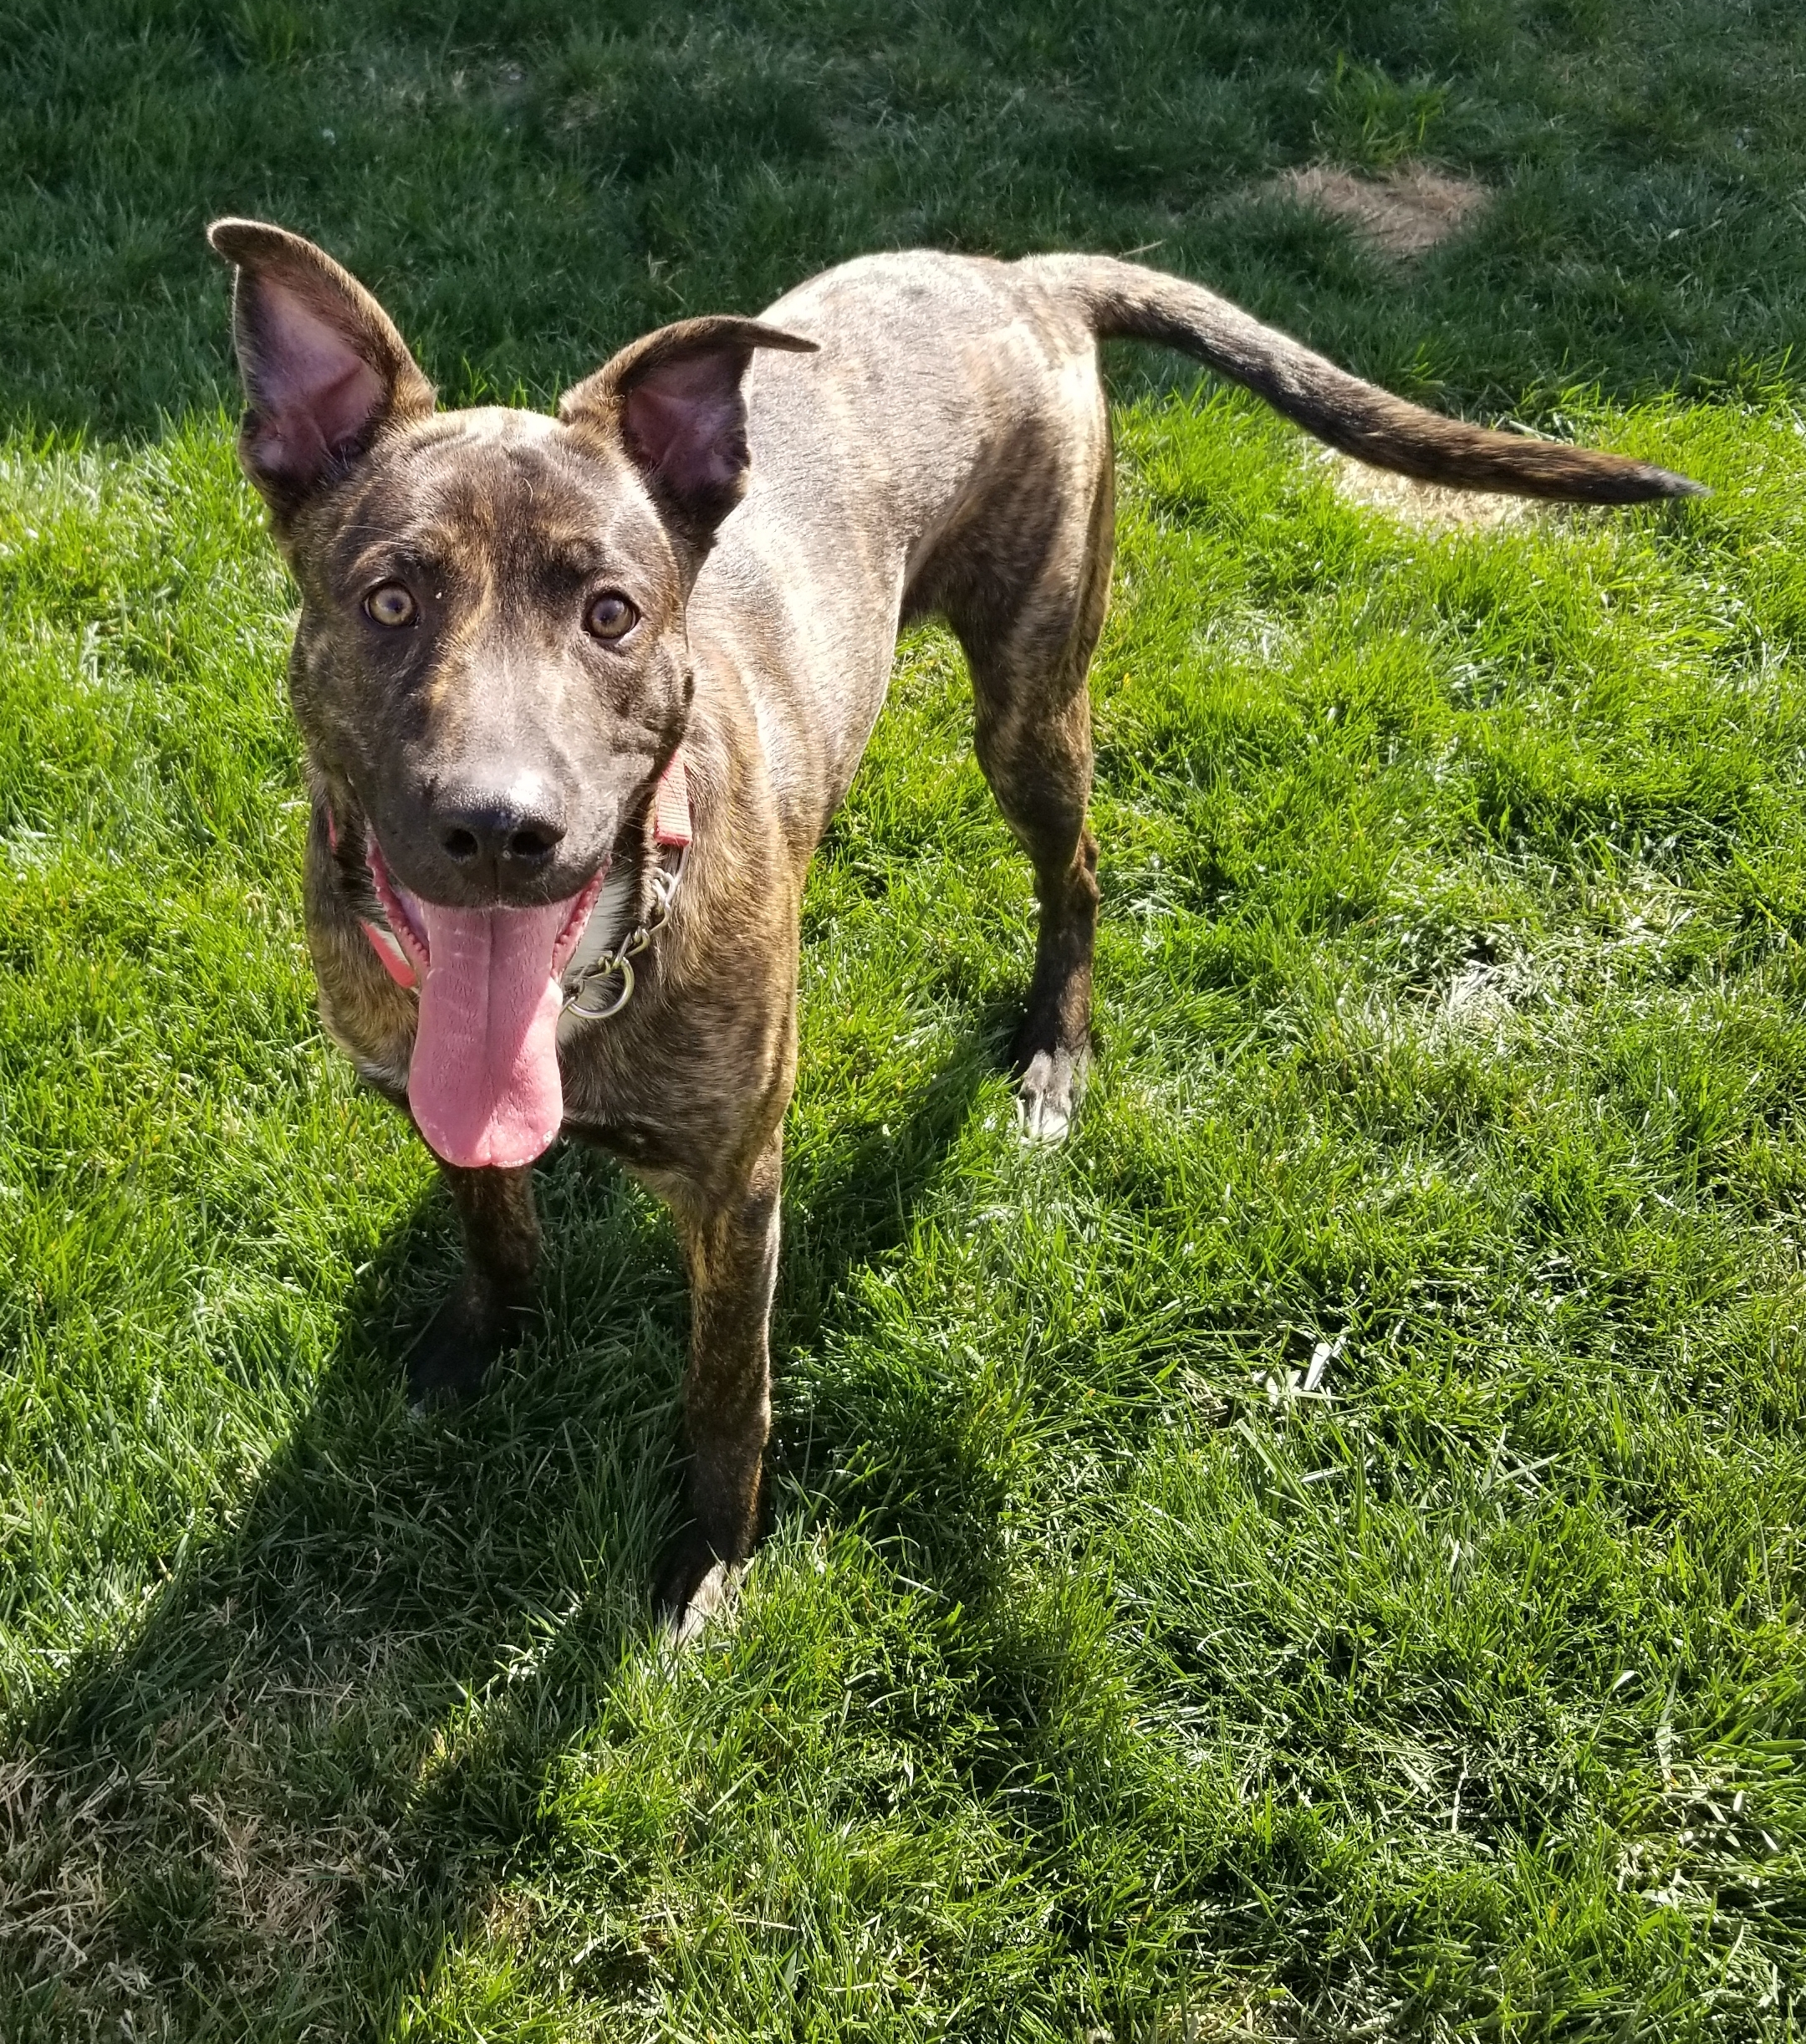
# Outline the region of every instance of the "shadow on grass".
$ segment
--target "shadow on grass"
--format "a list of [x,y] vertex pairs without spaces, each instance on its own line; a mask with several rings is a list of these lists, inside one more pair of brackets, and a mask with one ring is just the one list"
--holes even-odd
[[[681,1262],[664,1218],[609,1163],[567,1149],[541,1176],[549,1257],[545,1322],[467,1409],[411,1423],[399,1394],[396,1357],[453,1269],[455,1242],[442,1201],[426,1198],[361,1275],[309,1409],[216,1537],[172,1561],[170,1578],[130,1643],[76,1668],[26,1726],[0,1778],[10,1883],[0,1983],[15,2038],[65,2034],[72,2022],[125,2019],[136,2036],[353,2034],[388,2020],[482,1914],[509,1868],[533,1857],[544,1769],[632,1660],[656,1650],[645,1586],[676,1512],[676,1395],[688,1324]],[[779,1357],[826,1325],[854,1270],[900,1244],[997,1057],[988,1026],[917,1090],[889,1132],[844,1127],[796,1175],[798,1209],[820,1219],[791,1226],[780,1282]]]

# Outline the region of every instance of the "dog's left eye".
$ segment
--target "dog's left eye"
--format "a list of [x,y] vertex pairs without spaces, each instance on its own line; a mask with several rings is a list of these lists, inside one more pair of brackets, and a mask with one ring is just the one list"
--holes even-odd
[[591,600],[584,616],[585,627],[592,636],[605,641],[616,641],[624,637],[638,621],[638,612],[626,598],[615,591],[605,591]]
[[416,615],[417,606],[410,591],[400,583],[385,583],[373,590],[365,599],[364,608],[367,616],[378,625],[392,629],[411,625]]

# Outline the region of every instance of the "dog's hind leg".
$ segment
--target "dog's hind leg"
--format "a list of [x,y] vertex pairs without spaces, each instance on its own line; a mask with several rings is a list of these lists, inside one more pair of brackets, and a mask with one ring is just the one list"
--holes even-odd
[[540,1239],[529,1168],[465,1169],[441,1163],[441,1173],[458,1214],[465,1249],[465,1265],[458,1280],[407,1357],[406,1372],[410,1402],[418,1407],[476,1392],[488,1367],[515,1334],[533,1300]]
[[1040,554],[1033,575],[1017,582],[992,547],[992,574],[972,576],[946,612],[967,652],[974,686],[976,754],[1002,811],[1033,866],[1039,915],[1035,964],[1024,1017],[1012,1046],[1023,1131],[1031,1140],[1060,1141],[1068,1132],[1082,1091],[1089,1055],[1093,962],[1099,899],[1096,842],[1086,823],[1093,759],[1088,671],[1107,607],[1113,538],[1113,480],[1106,440],[1101,462],[1088,478],[1089,503],[1080,493],[1052,533],[1013,523],[1009,541]]

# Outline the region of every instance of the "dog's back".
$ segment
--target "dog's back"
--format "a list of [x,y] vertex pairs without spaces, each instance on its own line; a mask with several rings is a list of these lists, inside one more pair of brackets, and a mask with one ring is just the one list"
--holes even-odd
[[[719,636],[768,691],[761,708],[819,764],[809,786],[793,789],[811,844],[844,793],[885,696],[899,622],[930,612],[946,615],[976,661],[1028,611],[1070,616],[1107,560],[1110,437],[1096,355],[1099,338],[1131,337],[1176,348],[1249,387],[1317,436],[1371,464],[1447,485],[1585,502],[1620,503],[1698,493],[1685,478],[1608,453],[1489,431],[1429,411],[1355,378],[1196,284],[1112,258],[1050,255],[1013,263],[921,251],[865,257],[816,277],[768,308],[764,322],[819,343],[818,355],[761,355],[745,378],[752,478],[743,503],[724,525],[691,603],[692,634],[702,648]],[[779,620],[781,642],[747,661],[747,595],[757,588],[763,631]]]
[[[900,621],[936,611],[962,619],[1047,565],[1078,500],[1094,495],[1110,452],[1094,333],[1075,301],[1038,289],[1019,267],[928,252],[865,258],[817,278],[777,303],[763,319],[819,343],[818,355],[758,358],[745,379],[751,464],[747,498],[725,523],[691,600],[691,641],[704,657],[712,644],[758,682],[763,714],[778,718],[821,764],[814,786],[793,791],[812,815],[811,843],[845,792],[885,697]],[[768,641],[749,658],[748,632]]]

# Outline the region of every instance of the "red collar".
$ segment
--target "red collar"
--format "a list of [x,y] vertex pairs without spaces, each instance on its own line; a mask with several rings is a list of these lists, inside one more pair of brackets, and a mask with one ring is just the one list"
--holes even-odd
[[[686,849],[692,841],[693,831],[687,782],[687,769],[683,745],[680,744],[661,776],[655,792],[653,827],[655,846]],[[415,986],[418,976],[413,961],[387,926],[360,918],[361,926],[385,972],[398,984],[406,989]],[[338,833],[329,805],[327,811],[329,841],[336,849]]]

